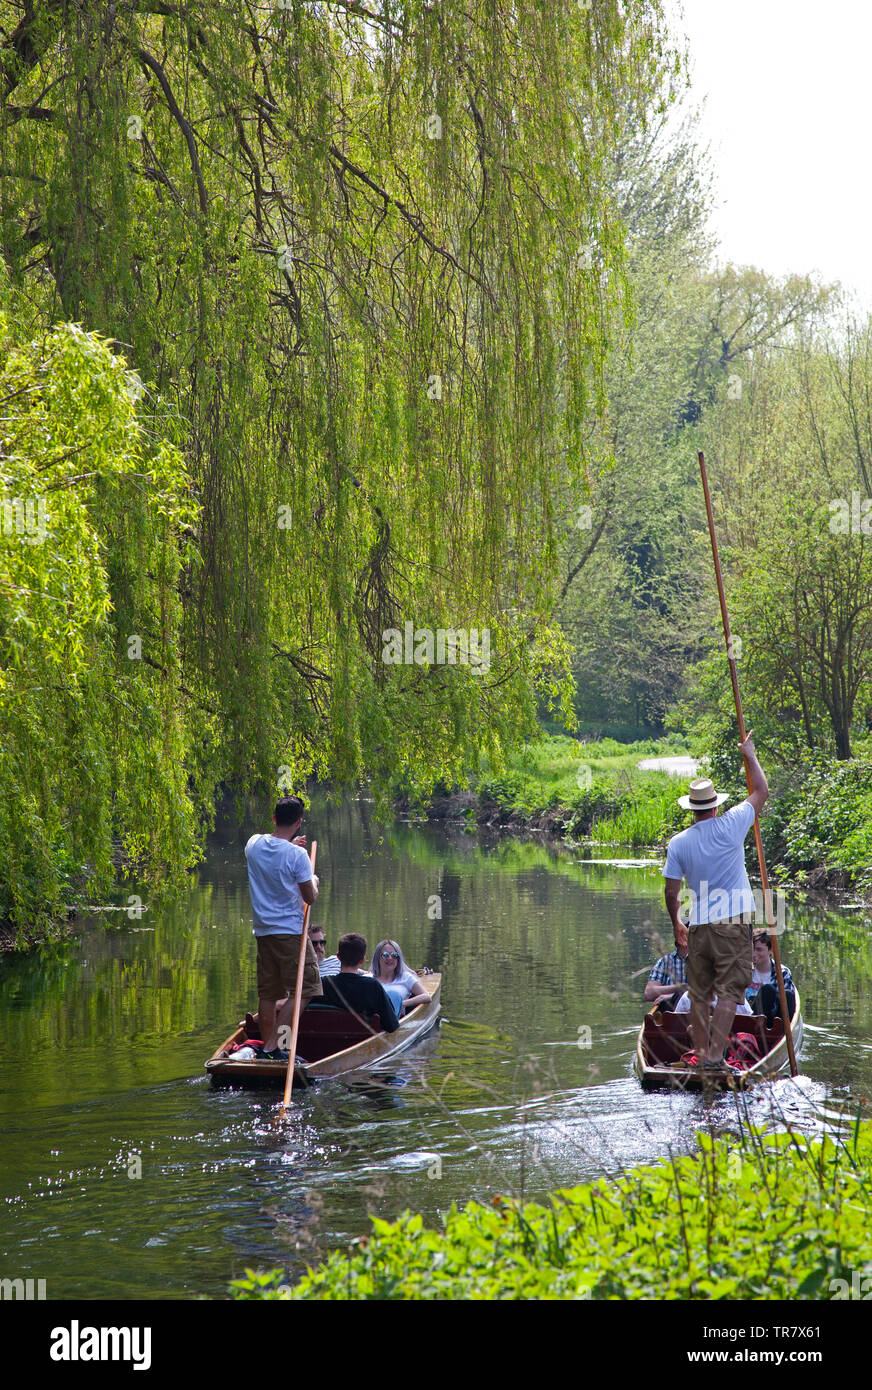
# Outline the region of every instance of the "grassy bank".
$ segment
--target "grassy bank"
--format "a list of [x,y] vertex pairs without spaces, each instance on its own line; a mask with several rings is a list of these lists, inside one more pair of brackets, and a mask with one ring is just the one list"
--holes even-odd
[[[547,736],[510,760],[502,774],[482,773],[463,809],[466,816],[492,825],[535,826],[566,837],[607,844],[663,848],[669,837],[692,821],[676,802],[686,785],[680,779],[636,767],[642,759],[687,754],[692,751],[676,734],[662,739],[623,744],[609,739],[586,743],[569,737]],[[862,755],[843,763],[818,753],[788,767],[767,764],[771,795],[762,821],[764,846],[771,874],[777,881],[794,880],[808,885],[872,893],[872,757],[865,748]],[[721,752],[712,759],[711,774],[719,787],[730,792],[734,803],[746,794],[741,764],[731,751],[728,759]]]
[[372,1236],[332,1255],[293,1287],[286,1284],[281,1271],[247,1274],[231,1286],[236,1299],[276,1298],[297,1300],[558,1299],[802,1300],[861,1297],[851,1292],[872,1274],[872,1126],[855,1124],[844,1138],[810,1142],[802,1134],[748,1135],[744,1144],[699,1135],[697,1153],[633,1171],[624,1177],[553,1193],[548,1207],[496,1197],[489,1206],[476,1202],[447,1214],[444,1231],[426,1230],[420,1216],[406,1213],[393,1223],[374,1219]]
[[547,821],[549,827],[574,838],[588,838],[601,844],[657,845],[683,826],[686,819],[675,801],[683,788],[668,774],[637,769],[642,759],[687,754],[687,747],[677,736],[622,744],[612,739],[584,742],[569,737],[549,736],[510,759],[506,770],[498,775],[485,771],[475,787],[476,803],[472,811],[476,818],[494,823]]

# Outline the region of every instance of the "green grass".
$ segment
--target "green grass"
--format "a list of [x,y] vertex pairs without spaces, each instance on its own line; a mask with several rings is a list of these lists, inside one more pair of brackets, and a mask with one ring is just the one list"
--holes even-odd
[[676,803],[683,788],[679,780],[662,773],[638,770],[636,763],[644,758],[687,753],[686,746],[674,735],[664,739],[622,744],[610,739],[583,742],[566,736],[548,736],[509,760],[505,770],[497,774],[485,771],[477,786],[480,803],[495,802],[501,810],[525,819],[549,811],[561,812],[569,833],[579,837],[588,837],[600,843],[619,843],[637,846],[658,844],[686,822]]

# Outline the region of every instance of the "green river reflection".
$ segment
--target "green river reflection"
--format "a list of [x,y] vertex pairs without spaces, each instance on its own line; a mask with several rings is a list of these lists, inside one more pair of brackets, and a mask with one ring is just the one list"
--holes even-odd
[[299,1098],[285,1127],[276,1128],[276,1095],[211,1089],[202,1063],[256,998],[254,956],[242,846],[249,833],[268,824],[253,806],[242,830],[228,825],[214,837],[198,882],[183,900],[130,921],[124,913],[82,923],[73,940],[45,952],[0,961],[2,1162],[1,1275],[46,1278],[48,1298],[151,1298],[225,1294],[228,1280],[248,1266],[282,1266],[292,1271],[369,1230],[368,1212],[391,1218],[408,1206],[435,1220],[454,1203],[507,1191],[533,1196],[691,1146],[697,1128],[737,1129],[744,1113],[757,1123],[792,1122],[808,1129],[872,1094],[872,948],[864,913],[791,905],[781,950],[799,985],[807,1031],[798,1082],[784,1080],[742,1104],[723,1096],[708,1110],[692,1095],[643,1095],[630,1069],[647,968],[670,940],[657,862],[636,868],[584,862],[590,852],[428,828],[369,829],[365,802],[339,808],[317,805],[305,828],[318,840],[321,894],[314,919],[326,927],[329,950],[347,930],[398,938],[411,964],[443,972],[442,1025],[411,1053],[373,1076],[324,1084]]

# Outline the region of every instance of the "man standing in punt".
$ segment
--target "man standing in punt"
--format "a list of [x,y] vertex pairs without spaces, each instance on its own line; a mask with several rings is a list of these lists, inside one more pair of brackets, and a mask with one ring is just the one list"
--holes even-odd
[[[255,834],[245,846],[253,917],[253,929],[257,942],[257,976],[260,1029],[265,1055],[278,1054],[278,1028],[291,1024],[305,904],[313,904],[318,896],[318,877],[313,874],[304,836],[299,834],[304,806],[298,797],[287,797],[277,803],[273,817],[275,828],[273,834]],[[311,944],[307,939],[302,989],[301,1010],[312,999],[321,996],[322,989],[317,959]],[[277,1011],[277,1002],[284,1001]]]
[[[757,759],[750,731],[740,747],[750,774],[750,793],[743,802],[720,816],[717,810],[729,797],[716,791],[709,779],[698,779],[690,783],[689,795],[678,798],[681,806],[694,812],[694,825],[670,838],[664,870],[666,903],[678,945],[687,941],[687,981],[691,999],[690,1024],[694,1045],[705,1070],[724,1071],[723,1053],[733,1017],[750,983],[752,964],[751,934],[754,900],[744,861],[744,840],[768,797],[768,782]],[[691,896],[690,914],[686,927],[678,913],[682,879],[686,880]],[[719,998],[709,1026],[709,1004],[714,994]]]

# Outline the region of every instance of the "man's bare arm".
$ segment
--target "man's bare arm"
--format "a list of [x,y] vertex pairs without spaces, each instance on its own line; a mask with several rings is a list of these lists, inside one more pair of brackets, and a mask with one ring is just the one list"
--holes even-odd
[[318,896],[319,888],[319,881],[317,875],[313,875],[312,879],[298,885],[304,903],[311,905],[315,902]]
[[662,984],[649,979],[646,983],[643,997],[645,1001],[650,1002],[658,1003],[664,998],[669,997],[678,990],[684,988],[680,983]]
[[681,884],[682,879],[666,878],[665,883],[665,895],[666,907],[672,923],[675,942],[677,947],[686,952],[687,946],[687,927],[680,917],[679,908]]
[[754,807],[758,816],[769,796],[769,789],[767,779],[757,758],[752,736],[752,731],[749,731],[744,742],[739,743],[739,748],[746,760],[750,781],[750,787],[748,799]]

